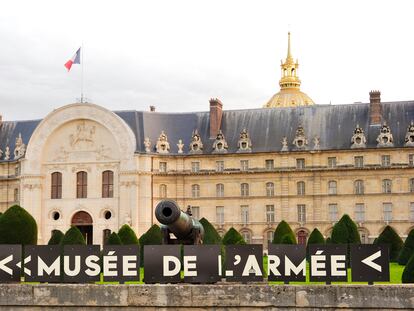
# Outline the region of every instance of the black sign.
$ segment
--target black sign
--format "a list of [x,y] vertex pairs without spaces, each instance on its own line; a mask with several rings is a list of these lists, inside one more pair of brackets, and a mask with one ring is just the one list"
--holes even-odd
[[107,282],[109,281],[113,281],[122,283],[130,281],[140,281],[140,270],[139,249],[139,245],[105,245],[103,251],[102,259],[103,275],[103,280]]
[[46,245],[38,246],[28,245],[30,246],[25,246],[24,251],[25,260],[24,272],[25,282],[62,282],[63,278],[62,276],[63,274],[61,260],[62,250],[61,246],[57,245]]
[[225,276],[227,281],[236,282],[250,282],[254,281],[257,282],[263,280],[263,255],[262,245],[257,245],[252,244],[248,245],[226,245],[226,259]]
[[190,283],[214,283],[221,280],[221,269],[222,263],[220,253],[222,248],[218,245],[184,245],[183,269],[184,271],[184,281]]
[[63,266],[64,282],[73,283],[84,283],[100,281],[100,274],[101,270],[100,263],[100,245],[65,245],[64,248],[63,262]]
[[144,279],[145,283],[175,283],[180,282],[180,269],[181,271],[180,251],[181,245],[144,245]]
[[22,253],[22,249],[21,245],[0,245],[0,282],[3,283],[16,282],[20,282],[20,273],[22,265],[21,260]]
[[306,249],[305,245],[295,245],[269,244],[268,261],[268,281],[279,281],[288,282],[297,281],[302,282],[306,281]]
[[309,245],[310,261],[310,281],[314,281],[325,282],[329,283],[334,281],[341,282],[347,282],[347,265],[346,261],[347,255],[347,245],[340,244],[318,245]]
[[386,282],[390,281],[389,261],[389,245],[367,245],[362,244],[358,245],[351,245],[351,261],[352,281],[357,282],[379,282],[377,281]]

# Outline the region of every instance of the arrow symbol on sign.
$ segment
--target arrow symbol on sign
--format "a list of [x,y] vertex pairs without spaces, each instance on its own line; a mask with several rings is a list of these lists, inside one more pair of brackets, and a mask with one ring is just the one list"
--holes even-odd
[[13,255],[11,255],[5,258],[0,261],[0,269],[9,274],[12,275],[13,273],[12,269],[6,266],[6,264],[13,260]]
[[376,263],[372,262],[375,260],[380,257],[381,257],[381,250],[380,250],[375,253],[369,256],[362,260],[362,264],[363,263],[380,272],[382,272],[382,267]]

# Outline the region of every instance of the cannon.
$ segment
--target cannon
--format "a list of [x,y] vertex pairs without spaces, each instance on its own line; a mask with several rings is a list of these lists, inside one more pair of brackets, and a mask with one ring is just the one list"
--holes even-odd
[[[201,223],[192,216],[190,206],[185,213],[179,207],[177,203],[171,200],[163,200],[157,204],[155,211],[155,215],[157,219],[161,224],[161,230],[163,238],[163,244],[176,244],[193,245],[202,244],[204,233],[204,229]],[[171,233],[174,233],[175,239],[171,237]]]

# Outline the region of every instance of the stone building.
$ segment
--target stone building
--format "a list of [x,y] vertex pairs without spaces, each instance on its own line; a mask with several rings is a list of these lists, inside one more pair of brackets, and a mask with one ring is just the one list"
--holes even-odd
[[380,92],[372,90],[369,102],[343,105],[316,105],[301,89],[297,72],[298,62],[293,61],[289,43],[288,56],[282,64],[281,90],[263,108],[225,111],[219,99],[211,99],[209,112],[163,113],[152,111],[109,111],[95,104],[80,103],[64,106],[51,112],[41,121],[0,121],[0,202],[2,211],[14,203],[19,203],[35,217],[39,227],[39,243],[46,243],[55,229],[67,230],[71,224],[78,226],[90,243],[101,244],[110,233],[128,222],[140,235],[156,222],[153,209],[162,198],[175,199],[183,209],[190,205],[195,217],[207,217],[222,234],[232,226],[239,230],[248,242],[267,245],[277,224],[283,219],[290,223],[302,244],[316,226],[327,237],[333,225],[345,212],[357,222],[363,242],[371,242],[388,223],[403,237],[413,228],[414,216],[414,101],[381,103]]

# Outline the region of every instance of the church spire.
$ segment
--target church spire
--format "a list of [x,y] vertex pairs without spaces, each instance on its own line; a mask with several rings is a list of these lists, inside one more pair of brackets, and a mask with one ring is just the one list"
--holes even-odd
[[286,60],[290,59],[294,60],[293,59],[291,55],[291,51],[290,36],[290,32],[288,32],[288,45],[287,56]]
[[281,89],[288,89],[286,88],[292,89],[290,88],[299,89],[300,87],[301,82],[297,74],[297,70],[299,66],[298,62],[297,61],[295,62],[291,54],[291,47],[290,32],[288,32],[288,45],[287,56],[285,62],[281,61],[281,76],[282,76],[279,82]]

